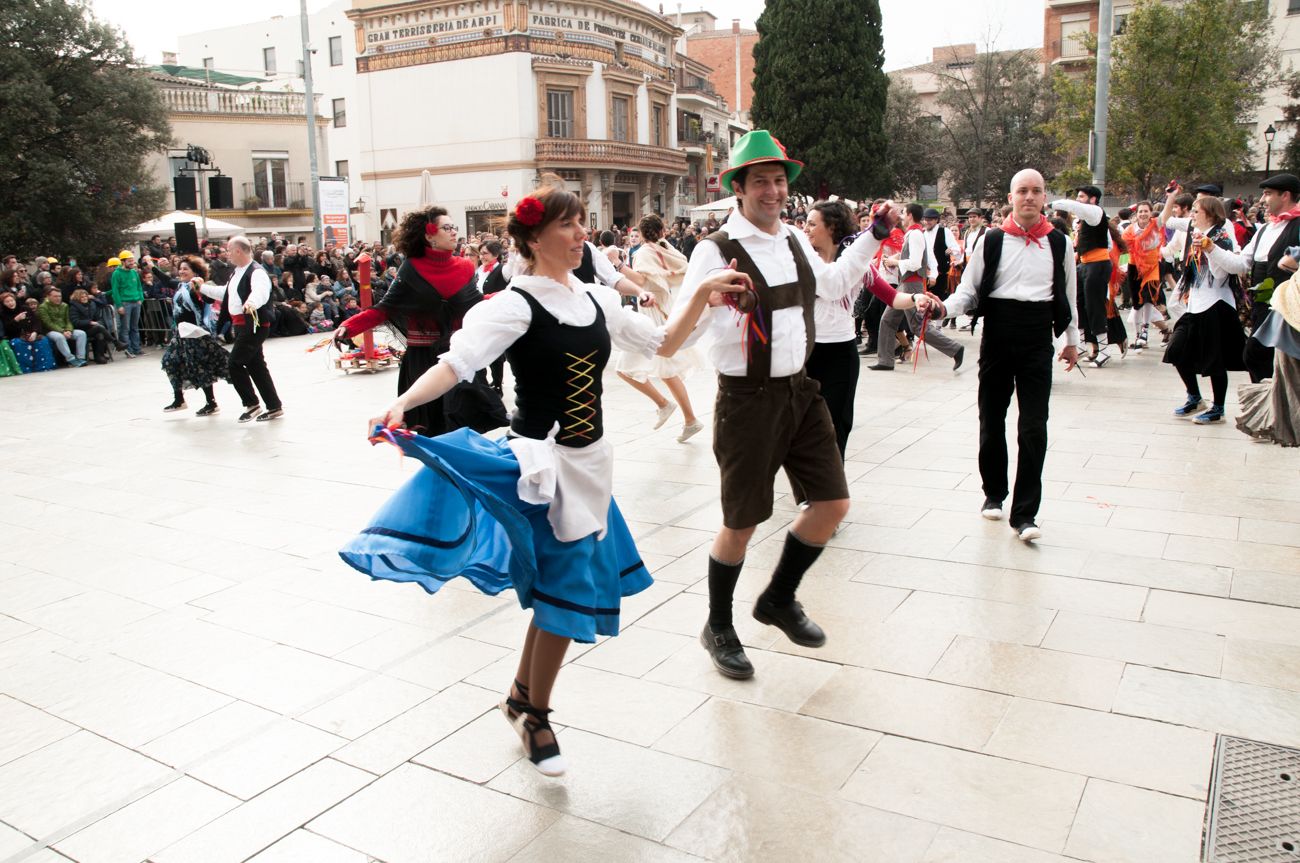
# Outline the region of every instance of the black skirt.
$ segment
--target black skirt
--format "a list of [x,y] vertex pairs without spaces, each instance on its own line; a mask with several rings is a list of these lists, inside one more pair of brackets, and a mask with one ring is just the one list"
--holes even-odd
[[161,364],[164,371],[173,387],[180,390],[197,389],[210,386],[218,380],[229,379],[230,356],[213,336],[203,336],[198,338],[173,338],[164,349]]
[[1163,362],[1175,365],[1187,364],[1199,375],[1209,375],[1220,370],[1233,371],[1244,371],[1243,351],[1245,344],[1245,334],[1235,309],[1224,302],[1215,302],[1211,308],[1199,313],[1185,313],[1178,320],[1164,354]]
[[[431,346],[408,346],[401,360],[398,373],[398,395],[403,394],[413,385],[415,381],[438,362],[438,350]],[[407,428],[426,436],[437,436],[445,433],[447,429],[443,400],[439,398],[406,412],[404,420]]]

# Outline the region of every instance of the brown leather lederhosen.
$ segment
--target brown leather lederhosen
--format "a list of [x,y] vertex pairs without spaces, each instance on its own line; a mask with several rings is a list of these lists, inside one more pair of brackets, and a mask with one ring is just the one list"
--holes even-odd
[[804,363],[811,354],[815,340],[814,313],[817,280],[801,246],[791,233],[787,238],[798,276],[794,282],[771,287],[741,243],[719,230],[705,238],[718,246],[724,260],[736,259],[738,270],[751,276],[758,298],[757,316],[770,341],[750,340],[747,374],[738,376],[719,374],[714,427],[714,450],[721,474],[721,493],[724,525],[735,530],[752,527],[770,518],[773,508],[773,483],[777,472],[784,466],[793,484],[799,484],[810,501],[847,499],[848,488],[832,422],[816,382],[806,376],[802,367],[793,376],[771,377],[772,318],[775,310],[799,307],[803,312],[806,338]]

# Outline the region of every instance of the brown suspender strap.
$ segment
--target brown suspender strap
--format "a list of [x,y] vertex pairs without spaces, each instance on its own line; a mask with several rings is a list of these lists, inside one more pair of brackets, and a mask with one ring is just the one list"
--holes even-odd
[[[802,249],[792,234],[786,236],[797,271],[796,281],[776,286],[769,286],[758,267],[740,242],[730,238],[724,230],[717,230],[705,238],[718,246],[724,261],[736,260],[738,270],[749,275],[753,281],[759,300],[757,311],[763,331],[772,338],[772,313],[779,309],[801,307],[803,312],[806,339],[804,364],[811,355],[815,341],[814,310],[817,279]],[[752,339],[749,343],[747,376],[758,381],[767,381],[771,376],[771,344]]]

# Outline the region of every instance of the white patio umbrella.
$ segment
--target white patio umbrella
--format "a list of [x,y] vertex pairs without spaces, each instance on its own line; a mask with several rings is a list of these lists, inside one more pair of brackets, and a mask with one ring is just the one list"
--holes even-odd
[[419,200],[419,208],[424,209],[433,205],[434,201],[434,195],[432,175],[427,169],[422,171],[420,179]]
[[706,217],[711,213],[724,213],[733,208],[737,207],[737,200],[734,195],[714,202],[703,204],[692,208],[690,212],[693,219]]
[[[193,222],[201,235],[203,228],[203,221],[199,215],[180,211],[174,211],[136,226],[129,232],[138,237],[147,238],[156,234],[162,235],[174,233],[176,222]],[[244,232],[244,227],[208,216],[206,220],[208,236],[221,238],[233,236]]]

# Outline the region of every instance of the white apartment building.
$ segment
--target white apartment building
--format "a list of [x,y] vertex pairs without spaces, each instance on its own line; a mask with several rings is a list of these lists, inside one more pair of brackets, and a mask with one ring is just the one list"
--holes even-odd
[[[686,215],[694,204],[709,199],[708,180],[725,168],[729,143],[738,134],[724,100],[706,85],[705,68],[680,53],[682,31],[668,18],[633,0],[474,0],[470,2],[345,0],[309,17],[313,59],[313,82],[322,110],[334,116],[328,131],[330,162],[321,161],[320,172],[349,178],[354,235],[371,239],[419,204],[422,172],[431,174],[434,198],[464,229],[478,230],[532,188],[541,172],[557,172],[586,201],[590,222],[598,227],[634,224],[641,214]],[[181,64],[267,78],[268,86],[302,90],[299,18],[286,17],[183,36],[178,49]]]
[[[308,16],[312,55],[313,88],[319,111],[330,118],[325,135],[330,159],[322,153],[318,158],[319,175],[349,178],[350,198],[356,203],[360,186],[352,161],[360,150],[359,119],[355,114],[357,95],[355,27],[348,17],[349,0],[339,0],[319,12]],[[178,46],[178,60],[182,65],[265,79],[262,91],[304,91],[300,17],[295,15],[181,35]],[[295,179],[310,183],[309,165],[306,161],[294,166]]]

